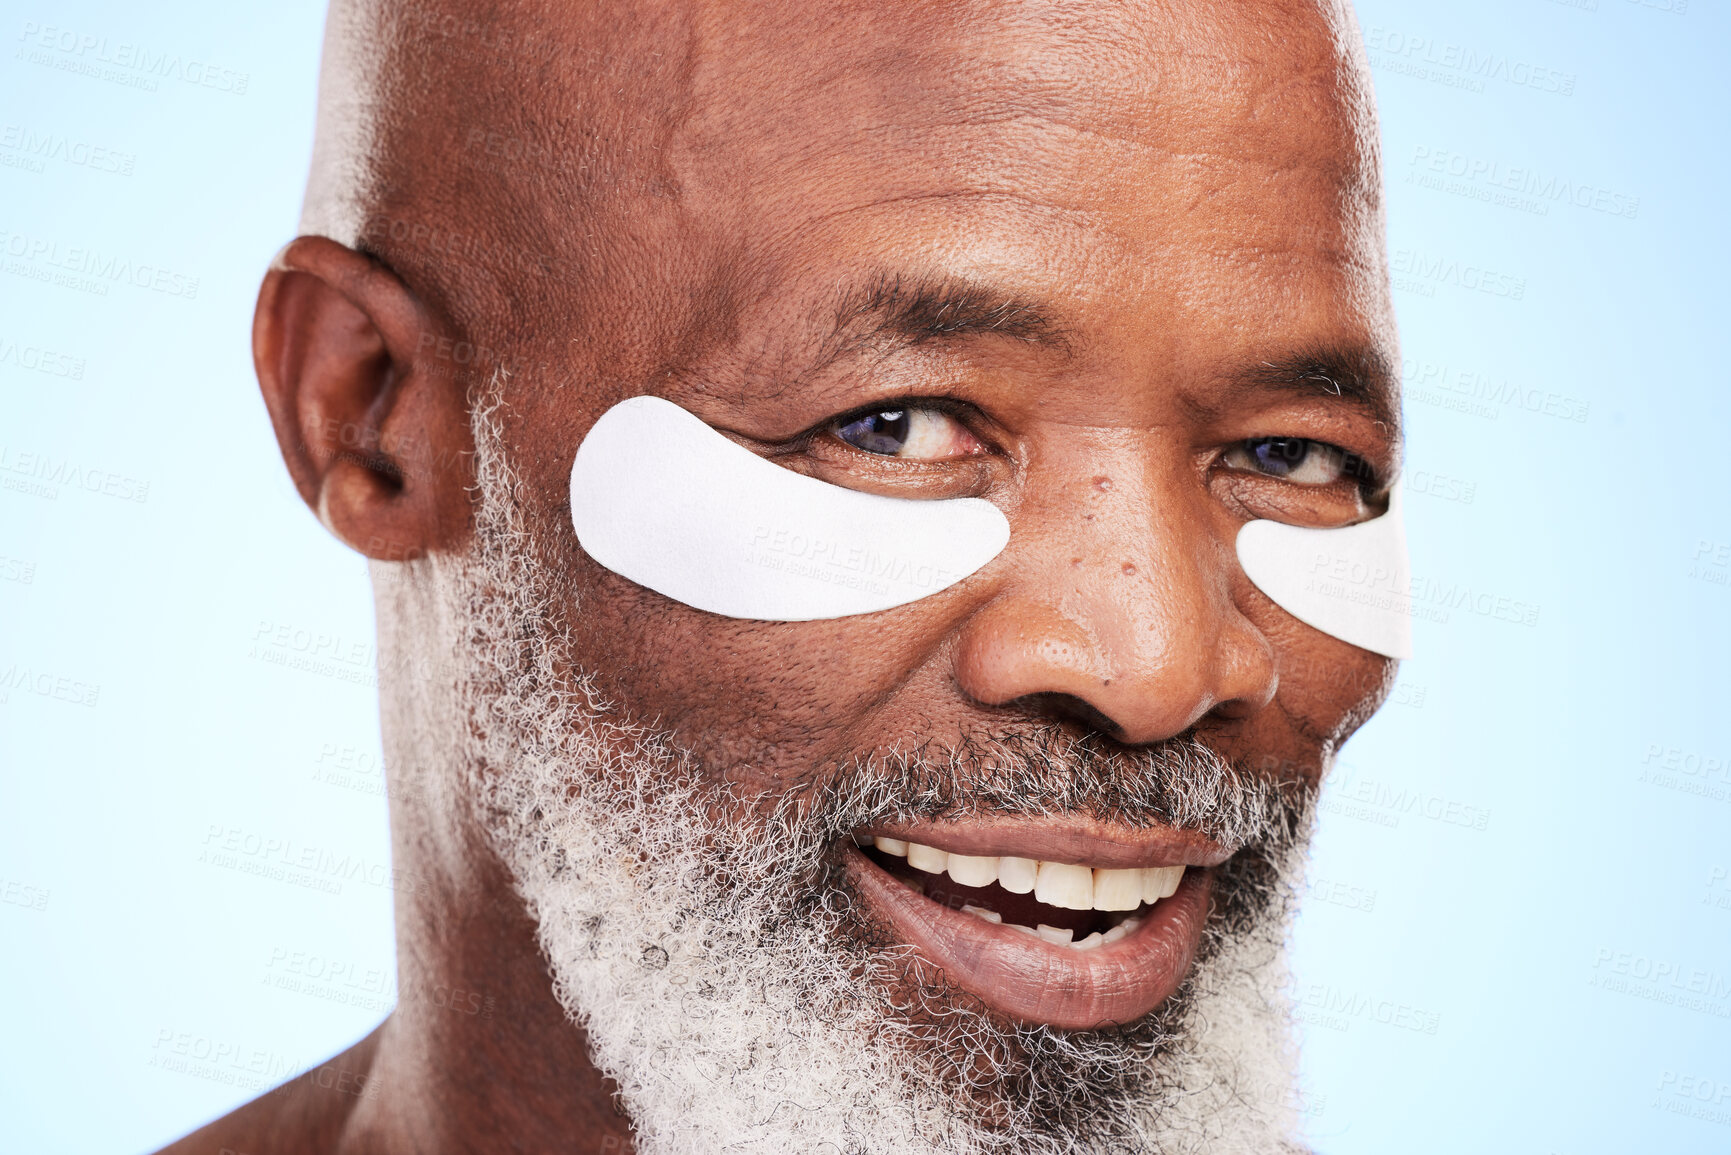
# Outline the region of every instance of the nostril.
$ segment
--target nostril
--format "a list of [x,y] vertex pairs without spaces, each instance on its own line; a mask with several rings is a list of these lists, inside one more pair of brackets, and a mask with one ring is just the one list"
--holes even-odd
[[1210,712],[1213,716],[1226,720],[1241,720],[1257,712],[1259,708],[1257,703],[1241,698],[1235,698],[1218,703]]
[[1021,696],[1005,706],[1039,716],[1063,721],[1106,736],[1120,742],[1126,741],[1122,727],[1099,709],[1080,697],[1062,692],[1038,692]]

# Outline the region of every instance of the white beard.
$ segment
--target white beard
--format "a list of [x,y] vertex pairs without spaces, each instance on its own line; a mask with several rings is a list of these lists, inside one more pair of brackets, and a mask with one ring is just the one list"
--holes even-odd
[[950,1010],[936,1021],[896,1011],[890,981],[920,970],[908,948],[861,939],[829,864],[835,838],[870,817],[913,812],[877,763],[846,776],[807,807],[719,808],[715,777],[667,735],[633,723],[572,678],[562,639],[548,626],[549,587],[510,497],[513,483],[489,409],[478,406],[475,427],[482,502],[475,555],[465,562],[416,562],[417,576],[436,585],[456,646],[454,741],[405,733],[406,758],[441,757],[480,815],[535,920],[563,1008],[587,1033],[595,1065],[616,1083],[642,1155],[722,1151],[916,1154],[922,1152],[1296,1152],[1293,1066],[1284,941],[1310,814],[1307,794],[1277,815],[1222,780],[1183,784],[1186,813],[1230,810],[1240,836],[1268,842],[1260,871],[1239,881],[1224,867],[1215,884],[1227,908],[1214,914],[1197,966],[1177,996],[1143,1023],[1120,1032],[1072,1032],[1009,1025],[953,991],[921,989]]

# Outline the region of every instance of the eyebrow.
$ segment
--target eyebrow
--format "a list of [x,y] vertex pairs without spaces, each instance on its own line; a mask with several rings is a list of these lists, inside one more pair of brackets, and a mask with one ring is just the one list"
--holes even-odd
[[[1070,353],[1073,337],[1056,319],[1056,311],[1045,302],[961,276],[927,276],[885,272],[868,281],[845,288],[831,303],[829,327],[821,341],[814,367],[822,368],[841,358],[876,347],[915,347],[935,342],[984,337],[1002,338]],[[1275,360],[1266,360],[1232,374],[1231,382],[1240,392],[1338,398],[1384,424],[1394,438],[1401,433],[1397,381],[1382,353],[1371,346],[1318,344]]]
[[1395,378],[1385,357],[1371,346],[1314,346],[1279,360],[1263,361],[1236,374],[1234,383],[1240,391],[1311,397],[1323,396],[1342,399],[1387,426],[1393,437],[1400,432],[1400,415]]
[[820,364],[827,364],[843,356],[876,346],[913,346],[978,337],[995,337],[1059,349],[1067,347],[1067,336],[1049,307],[1038,301],[971,280],[954,277],[929,278],[902,274],[882,274],[863,285],[845,289],[832,304],[830,328],[821,343]]

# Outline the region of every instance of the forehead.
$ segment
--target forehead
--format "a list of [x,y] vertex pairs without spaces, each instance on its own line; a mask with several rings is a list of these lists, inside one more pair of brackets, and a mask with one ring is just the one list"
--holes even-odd
[[667,155],[699,237],[724,249],[731,268],[749,271],[738,295],[778,303],[805,284],[816,295],[863,269],[901,269],[1001,283],[1068,305],[1079,316],[1136,336],[1140,346],[1165,360],[1248,351],[1277,322],[1288,345],[1368,341],[1386,317],[1374,137],[1368,93],[1341,21],[1311,4],[1206,5],[1072,4],[727,8],[698,26],[691,75],[692,110]]

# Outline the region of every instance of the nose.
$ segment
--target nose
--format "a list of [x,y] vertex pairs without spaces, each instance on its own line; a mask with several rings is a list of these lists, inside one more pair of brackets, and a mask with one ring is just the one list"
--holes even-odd
[[1273,647],[1236,607],[1230,594],[1237,563],[1229,540],[1223,541],[1193,472],[1181,463],[1160,476],[1142,468],[1107,470],[1095,459],[1083,476],[1060,485],[1031,485],[1015,519],[1010,548],[999,559],[1004,575],[992,598],[964,624],[955,657],[955,675],[964,695],[986,706],[1022,703],[1045,713],[1065,713],[1126,743],[1149,743],[1180,734],[1212,711],[1223,717],[1245,717],[1268,705],[1277,685]]

